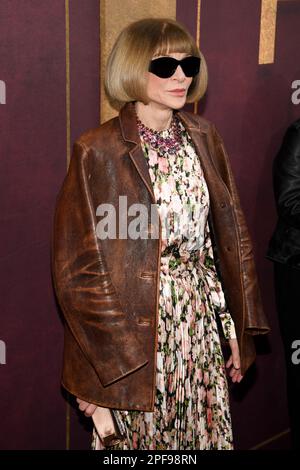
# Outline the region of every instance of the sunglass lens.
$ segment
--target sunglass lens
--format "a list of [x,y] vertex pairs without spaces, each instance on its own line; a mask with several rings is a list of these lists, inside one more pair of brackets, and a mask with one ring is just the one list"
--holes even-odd
[[162,58],[155,59],[150,62],[149,71],[161,78],[167,78],[173,75],[175,71],[177,66],[177,62],[173,58],[165,57],[160,57]]
[[188,77],[192,77],[196,76],[199,72],[200,66],[200,58],[192,56],[193,57],[188,57],[182,60],[181,64],[183,71],[187,78]]

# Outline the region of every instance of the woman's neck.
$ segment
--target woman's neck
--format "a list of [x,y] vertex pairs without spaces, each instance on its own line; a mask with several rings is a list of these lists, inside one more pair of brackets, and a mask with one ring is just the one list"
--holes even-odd
[[170,127],[173,115],[173,110],[168,108],[164,109],[160,109],[155,107],[152,103],[146,105],[139,101],[135,103],[135,107],[136,113],[141,122],[146,126],[154,130],[161,131],[169,128]]

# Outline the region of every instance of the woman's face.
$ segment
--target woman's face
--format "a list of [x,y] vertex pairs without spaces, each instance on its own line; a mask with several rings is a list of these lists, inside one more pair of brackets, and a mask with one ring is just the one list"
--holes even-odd
[[[174,74],[168,78],[161,78],[150,72],[147,72],[148,76],[147,93],[150,103],[161,109],[171,108],[172,109],[179,109],[183,107],[186,101],[188,89],[192,82],[193,78],[191,77],[186,77],[180,65],[178,66]],[[190,54],[182,53],[172,53],[168,54],[164,54],[164,57],[168,56],[180,60],[188,56]],[[162,56],[156,56],[152,58],[157,58]]]

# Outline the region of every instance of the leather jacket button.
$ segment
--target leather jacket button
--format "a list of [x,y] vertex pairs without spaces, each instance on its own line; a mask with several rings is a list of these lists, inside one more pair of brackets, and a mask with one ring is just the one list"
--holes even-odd
[[225,208],[226,207],[226,203],[225,202],[221,202],[220,205],[221,208]]

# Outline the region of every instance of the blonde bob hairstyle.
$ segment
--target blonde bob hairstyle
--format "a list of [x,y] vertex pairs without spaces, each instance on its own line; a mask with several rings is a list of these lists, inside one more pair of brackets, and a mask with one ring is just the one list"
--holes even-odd
[[190,54],[201,58],[200,72],[194,77],[187,94],[187,102],[193,102],[198,100],[205,94],[208,79],[206,62],[203,55],[197,47],[193,38],[182,24],[169,18],[146,18],[130,24],[121,31],[112,49],[107,61],[104,85],[105,92],[110,103],[115,109],[120,110],[125,103],[133,101],[140,101],[147,105],[149,101],[146,93],[147,83],[147,75],[149,64],[153,57],[177,52]]

